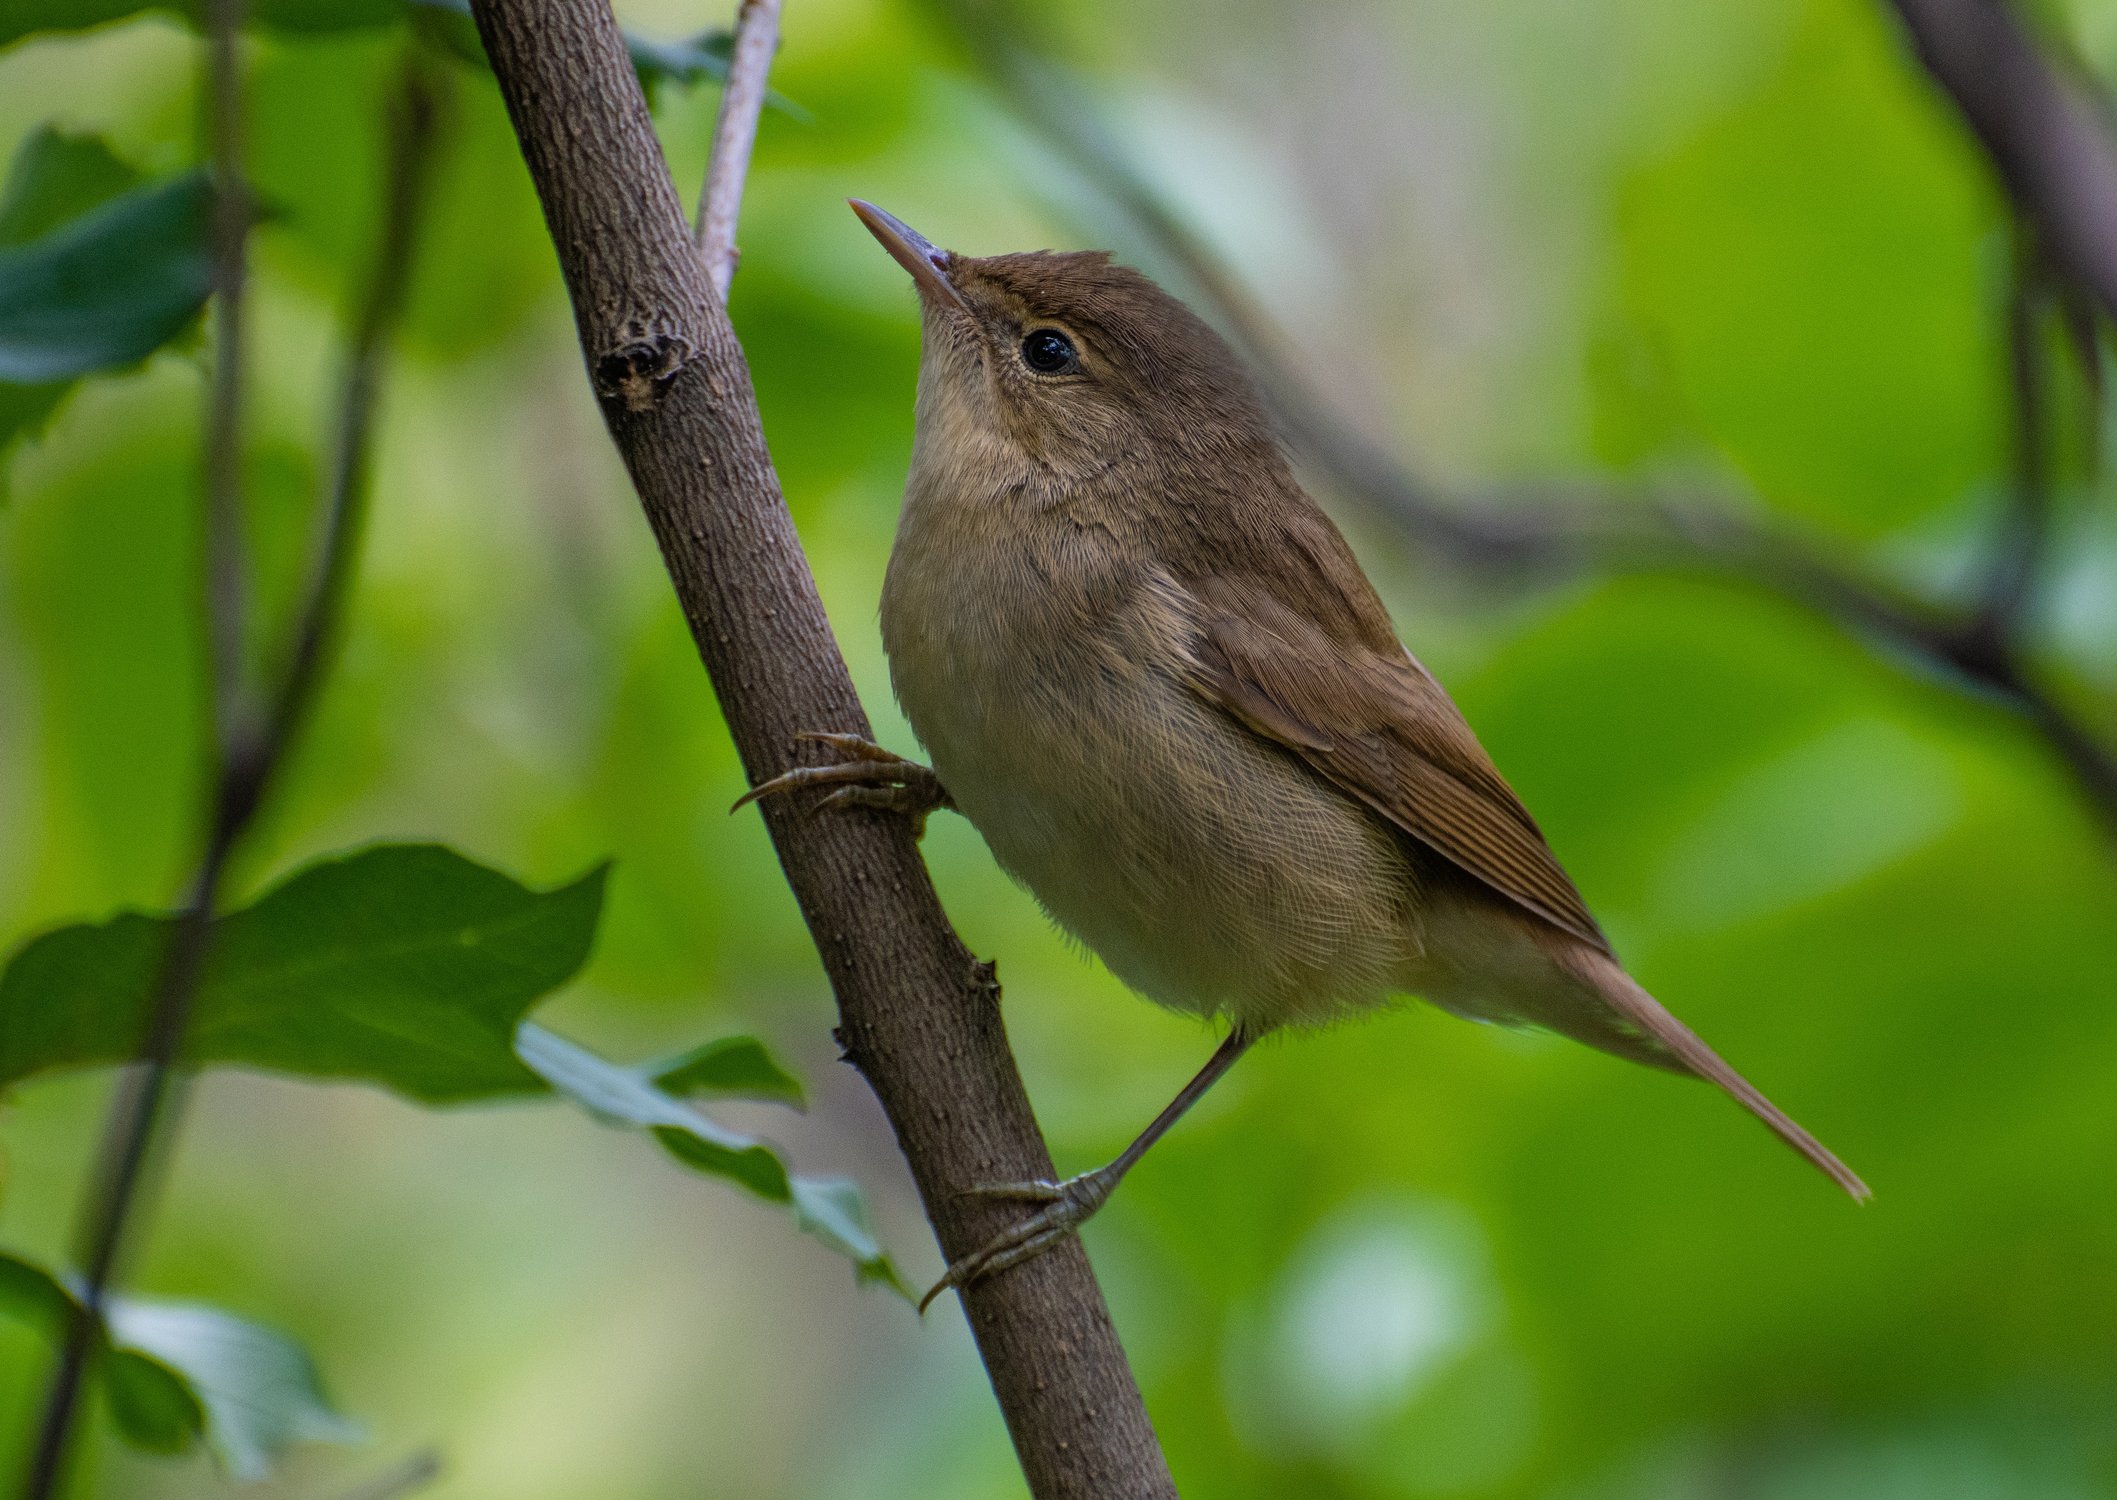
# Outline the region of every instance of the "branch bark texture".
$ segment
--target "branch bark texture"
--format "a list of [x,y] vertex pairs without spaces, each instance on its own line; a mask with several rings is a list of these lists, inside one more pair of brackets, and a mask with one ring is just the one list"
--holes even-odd
[[[607,0],[473,0],[473,12],[541,201],[571,296],[590,379],[653,530],[746,769],[754,782],[789,769],[802,731],[870,732],[829,628],[767,453],[744,356],[688,229]],[[975,961],[947,923],[905,822],[882,814],[818,815],[776,799],[763,814],[839,1001],[841,1047],[874,1088],[893,1125],[945,1254],[957,1258],[1002,1229],[1008,1208],[963,1194],[977,1182],[1049,1177],[1053,1169],[1007,1046],[992,969]],[[1176,1492],[1083,1249],[1074,1243],[967,1290],[962,1301],[1034,1496],[1157,1500]]]

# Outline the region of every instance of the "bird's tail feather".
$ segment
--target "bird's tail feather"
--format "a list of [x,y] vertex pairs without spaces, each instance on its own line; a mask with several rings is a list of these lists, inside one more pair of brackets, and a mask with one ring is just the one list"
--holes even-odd
[[1718,1086],[1772,1130],[1778,1137],[1834,1181],[1856,1201],[1865,1202],[1873,1195],[1859,1176],[1738,1073],[1628,975],[1620,965],[1600,954],[1584,954],[1591,972],[1585,976],[1624,1022],[1685,1070]]

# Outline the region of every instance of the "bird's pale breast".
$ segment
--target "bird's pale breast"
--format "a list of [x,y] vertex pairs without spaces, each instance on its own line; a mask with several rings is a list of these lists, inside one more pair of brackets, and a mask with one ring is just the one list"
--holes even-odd
[[1272,1026],[1382,1000],[1416,949],[1412,876],[1399,844],[1379,823],[1277,748],[1248,733],[1184,687],[1177,670],[1186,635],[1182,598],[1095,527],[1015,507],[963,504],[914,489],[891,561],[881,617],[897,695],[944,783],[1005,868],[1129,984],[1163,1004]]

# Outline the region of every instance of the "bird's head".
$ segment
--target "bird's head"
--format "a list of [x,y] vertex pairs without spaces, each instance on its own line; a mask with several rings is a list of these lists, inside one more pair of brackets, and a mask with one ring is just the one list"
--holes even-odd
[[856,199],[854,212],[913,279],[922,301],[924,334],[917,417],[921,461],[966,462],[1058,487],[1122,470],[1182,468],[1189,473],[1280,461],[1268,420],[1241,360],[1220,336],[1179,301],[1136,270],[1115,264],[1106,252],[1031,252],[975,258],[939,249],[895,217]]

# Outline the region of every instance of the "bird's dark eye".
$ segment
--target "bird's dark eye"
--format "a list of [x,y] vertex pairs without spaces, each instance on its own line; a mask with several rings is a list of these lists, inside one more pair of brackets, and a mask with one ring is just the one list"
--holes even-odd
[[1063,333],[1049,328],[1034,330],[1026,335],[1021,346],[1021,358],[1031,370],[1045,374],[1064,373],[1078,368],[1078,357],[1072,341]]

